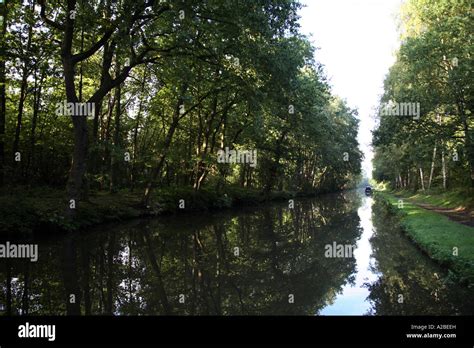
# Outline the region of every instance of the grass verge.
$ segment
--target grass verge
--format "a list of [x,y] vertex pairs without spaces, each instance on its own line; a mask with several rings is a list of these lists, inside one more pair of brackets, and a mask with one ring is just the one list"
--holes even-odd
[[400,217],[401,226],[410,238],[431,258],[437,262],[453,271],[462,283],[474,285],[474,228],[457,223],[442,215],[422,208],[404,200],[402,208],[399,204],[399,199],[390,193],[382,192],[377,192],[375,197],[380,197],[389,205],[391,210]]
[[407,190],[399,190],[394,192],[397,196],[401,196],[414,202],[428,204],[441,208],[460,209],[466,209],[470,210],[474,209],[474,189],[454,190],[446,191],[438,189],[432,189],[424,192],[420,191],[415,192]]

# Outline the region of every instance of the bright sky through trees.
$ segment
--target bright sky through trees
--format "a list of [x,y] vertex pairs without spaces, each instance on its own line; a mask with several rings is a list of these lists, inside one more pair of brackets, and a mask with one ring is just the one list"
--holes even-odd
[[374,109],[378,103],[379,97],[383,92],[383,80],[389,68],[395,61],[394,53],[399,44],[397,28],[397,14],[402,0],[301,0],[306,7],[300,11],[302,32],[306,34],[312,34],[311,38],[315,46],[319,48],[316,52],[316,59],[324,65],[332,86],[334,93],[347,100],[350,106],[358,109],[361,120],[359,134],[360,149],[366,154],[363,169],[370,178],[372,171],[370,161],[373,156],[370,146],[371,138],[371,130],[374,125]]

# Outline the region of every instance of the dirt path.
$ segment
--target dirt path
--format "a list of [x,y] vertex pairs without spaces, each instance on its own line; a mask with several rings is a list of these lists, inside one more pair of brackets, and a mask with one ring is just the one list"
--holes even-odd
[[428,210],[431,210],[444,215],[450,219],[459,223],[469,226],[474,227],[474,212],[473,210],[454,208],[444,208],[422,203],[417,203],[412,201],[410,202],[421,207]]

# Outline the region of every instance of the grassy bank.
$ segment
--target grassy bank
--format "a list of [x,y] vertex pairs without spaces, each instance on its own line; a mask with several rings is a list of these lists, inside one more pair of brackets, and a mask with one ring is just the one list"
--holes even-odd
[[440,208],[463,209],[474,209],[474,191],[471,189],[446,191],[439,189],[433,189],[424,192],[420,191],[415,193],[410,190],[401,190],[393,192],[398,196],[400,196],[418,204],[429,204]]
[[[266,198],[260,191],[235,187],[229,187],[219,193],[205,189],[197,192],[191,189],[176,189],[156,190],[150,206],[146,209],[141,206],[141,190],[134,192],[126,190],[113,194],[102,192],[91,192],[88,201],[80,203],[74,219],[68,218],[67,209],[68,203],[65,199],[63,191],[46,188],[29,189],[24,187],[19,187],[0,194],[0,234],[28,234],[34,232],[55,232],[74,231],[107,222],[124,220],[139,217],[195,211],[201,211],[221,209],[246,205],[255,205],[271,200],[289,199],[297,195],[293,192],[273,192]],[[184,208],[179,206],[184,201]]]
[[[452,271],[461,282],[474,285],[474,228],[457,223],[442,215],[422,208],[403,198],[403,207],[399,203],[400,198],[386,192],[377,192],[375,197],[383,199],[390,206],[391,210],[400,217],[401,226],[410,238],[427,254],[434,260]],[[426,201],[422,201],[422,196],[417,196],[418,202],[433,204],[436,202],[442,203],[439,197],[434,197]],[[445,207],[461,202],[460,198],[459,200],[446,203]]]

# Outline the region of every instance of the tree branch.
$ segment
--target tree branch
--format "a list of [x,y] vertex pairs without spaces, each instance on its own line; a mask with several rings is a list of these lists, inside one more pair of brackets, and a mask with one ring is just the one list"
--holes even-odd
[[38,0],[38,2],[41,8],[40,13],[41,18],[45,21],[45,23],[54,28],[59,30],[64,31],[65,29],[64,25],[62,25],[46,17],[46,5],[45,0]]
[[81,53],[76,54],[72,56],[72,60],[73,64],[76,64],[88,58],[98,51],[98,50],[104,46],[104,45],[110,38],[114,32],[115,31],[115,27],[106,31],[102,38],[87,50]]

